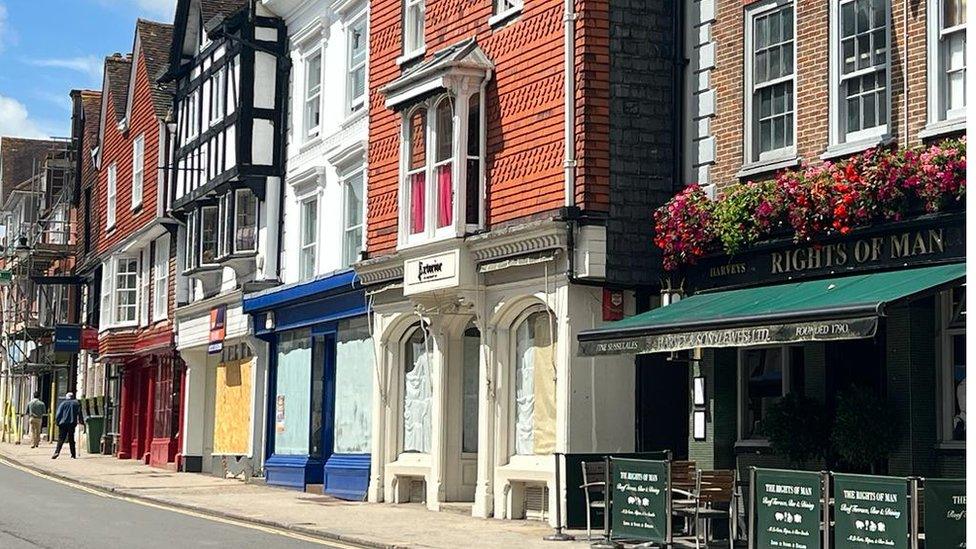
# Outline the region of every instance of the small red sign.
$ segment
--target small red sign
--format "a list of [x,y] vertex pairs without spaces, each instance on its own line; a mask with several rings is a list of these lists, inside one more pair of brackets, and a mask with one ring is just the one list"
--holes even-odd
[[209,345],[208,350],[210,354],[219,353],[223,348],[223,342],[225,337],[226,305],[221,305],[210,310],[210,324]]
[[81,337],[81,342],[80,346],[82,350],[91,351],[98,351],[99,344],[98,331],[96,328],[88,327],[82,328]]
[[620,290],[612,290],[604,287],[603,292],[603,321],[615,321],[623,319],[624,314],[623,301],[623,292]]

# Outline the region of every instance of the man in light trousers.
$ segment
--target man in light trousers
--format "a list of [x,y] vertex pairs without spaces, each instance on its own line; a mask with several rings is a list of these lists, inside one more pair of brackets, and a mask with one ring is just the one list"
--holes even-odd
[[40,398],[40,391],[34,391],[33,398],[27,405],[27,413],[29,421],[29,431],[31,443],[31,448],[35,448],[39,446],[43,418],[47,413],[47,406]]

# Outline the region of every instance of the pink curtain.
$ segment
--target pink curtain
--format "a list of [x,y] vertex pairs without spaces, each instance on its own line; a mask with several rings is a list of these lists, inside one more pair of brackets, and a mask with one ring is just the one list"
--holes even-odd
[[453,221],[453,196],[452,173],[452,164],[448,163],[438,167],[437,177],[438,199],[438,228],[451,225]]
[[410,207],[410,228],[411,234],[422,233],[425,229],[425,172],[422,171],[412,175],[410,183],[411,187],[410,198],[411,202]]

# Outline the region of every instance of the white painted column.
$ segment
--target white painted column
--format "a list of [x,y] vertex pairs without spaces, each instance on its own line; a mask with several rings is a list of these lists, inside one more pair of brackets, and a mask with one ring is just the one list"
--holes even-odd
[[446,488],[445,483],[448,439],[447,430],[449,409],[448,392],[448,369],[450,333],[448,319],[441,314],[432,315],[429,328],[429,336],[432,370],[431,380],[432,384],[431,429],[430,473],[427,479],[427,509],[437,511],[446,498]]
[[481,343],[479,351],[479,414],[477,478],[474,505],[472,511],[473,516],[483,518],[491,518],[494,508],[494,499],[495,437],[495,392],[496,384],[494,362],[494,349],[490,342],[495,341],[495,327],[487,327],[482,322],[481,331]]
[[384,471],[386,460],[388,430],[387,425],[387,415],[389,397],[387,380],[390,372],[387,348],[383,343],[384,336],[382,323],[380,315],[373,315],[372,321],[373,343],[375,355],[373,380],[371,438],[370,479],[367,494],[367,500],[371,503],[377,503],[390,500],[384,492]]
[[254,355],[254,359],[251,374],[252,391],[251,410],[251,428],[249,449],[250,453],[252,470],[255,475],[262,469],[265,459],[265,429],[266,423],[268,370],[270,346],[267,342],[252,336],[245,337],[245,342],[251,349]]
[[184,460],[188,456],[202,459],[204,451],[206,418],[205,413],[206,408],[207,362],[206,348],[197,350],[180,350],[181,355],[186,365],[186,383],[183,407],[183,444],[182,453]]

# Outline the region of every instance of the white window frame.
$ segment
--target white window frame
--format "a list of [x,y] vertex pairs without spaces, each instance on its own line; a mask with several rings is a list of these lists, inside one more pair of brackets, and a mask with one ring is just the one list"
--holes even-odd
[[[507,427],[508,453],[510,460],[514,461],[534,458],[538,454],[519,454],[517,450],[517,384],[516,379],[518,358],[517,354],[518,342],[518,332],[521,326],[532,316],[537,313],[543,313],[549,316],[550,342],[552,346],[553,360],[556,360],[557,337],[558,337],[552,313],[543,304],[535,304],[528,307],[520,313],[510,325],[508,332],[509,347],[508,351],[509,361],[508,371],[509,387],[507,392],[509,401],[506,408],[508,416]],[[536,441],[533,439],[533,449],[535,453]],[[536,408],[533,408],[533,421],[535,417]]]
[[[314,278],[318,270],[318,236],[320,207],[318,193],[300,200],[299,231],[299,263],[298,267],[299,280],[308,280]],[[313,207],[314,208],[315,218],[311,234],[306,234],[306,217]],[[311,259],[311,272],[306,272],[305,265],[310,253]]]
[[[140,276],[139,258],[136,256],[120,256],[113,259],[112,296],[112,320],[111,325],[115,327],[130,326],[136,326],[139,321],[139,306]],[[126,305],[127,309],[131,307],[132,315],[132,319],[122,319],[120,313],[120,297],[122,292],[132,292],[133,298],[131,305]],[[134,284],[132,288],[124,287],[119,286],[119,275],[134,275]],[[122,271],[120,268],[123,262],[134,264],[134,270],[130,270]]]
[[[426,11],[425,0],[403,0],[403,33],[402,37],[403,51],[403,58],[406,59],[412,58],[423,54],[425,50],[425,15]],[[416,37],[416,43],[409,43],[408,36],[408,29],[413,29],[418,23],[413,19],[419,16],[420,20],[419,36]]]
[[136,211],[142,204],[144,191],[145,169],[145,139],[144,134],[141,134],[133,140],[132,180],[131,199],[131,209]]
[[[965,129],[966,115],[966,108],[950,111],[946,107],[948,85],[946,80],[945,61],[946,51],[943,46],[947,43],[946,36],[960,32],[967,34],[966,39],[968,43],[968,21],[960,25],[947,29],[942,29],[943,5],[946,0],[927,0],[927,47],[928,61],[928,131],[934,134]],[[968,59],[963,70],[968,72]]]
[[[200,207],[197,211],[198,224],[196,228],[198,235],[196,245],[196,251],[198,263],[200,267],[214,266],[218,264],[219,250],[219,237],[220,215],[219,206],[216,204],[210,204]],[[204,210],[209,210],[213,209],[216,220],[215,235],[216,246],[213,261],[209,263],[205,263],[203,257],[203,251],[204,243],[203,239],[204,223]]]
[[103,330],[111,326],[114,314],[113,309],[114,265],[114,261],[110,259],[103,262],[102,269],[100,295],[99,329]]
[[[360,241],[358,249],[360,253],[365,247],[366,191],[366,171],[364,167],[359,167],[342,177],[342,225],[343,229],[342,242],[342,261],[343,267],[348,267],[359,261],[358,253],[353,257],[348,256],[347,241],[347,236],[351,231],[360,230]],[[358,177],[362,190],[362,198],[359,218],[350,220],[348,214],[348,201],[351,194],[350,187]]]
[[114,228],[116,224],[117,192],[117,164],[114,162],[108,166],[107,177],[107,197],[106,230],[110,230]]
[[140,250],[139,263],[139,291],[138,295],[139,323],[140,326],[148,326],[150,319],[150,294],[152,283],[149,257],[150,251],[149,246]]
[[757,436],[745,439],[745,430],[748,390],[748,378],[743,357],[746,352],[751,351],[776,348],[780,349],[782,380],[781,398],[792,391],[792,370],[791,357],[793,348],[802,348],[802,345],[762,345],[764,346],[742,347],[737,349],[737,420],[736,424],[737,436],[737,444],[753,444],[764,445],[768,444],[768,438]]
[[154,322],[167,319],[168,314],[168,289],[169,267],[170,240],[168,235],[164,235],[155,241],[153,263],[153,304],[152,319]]
[[[355,17],[346,29],[347,36],[346,73],[346,109],[349,114],[364,107],[368,88],[368,69],[369,47],[368,20],[364,11]],[[353,38],[355,29],[361,25],[362,40],[365,40],[363,57],[358,63],[353,60]],[[362,71],[364,85],[362,94],[354,95],[354,75],[361,70]]]
[[523,0],[494,0],[493,5],[494,14],[489,19],[489,25],[493,26],[522,11],[524,4]]
[[[427,99],[402,113],[401,123],[399,217],[398,248],[403,249],[435,241],[461,236],[482,226],[484,217],[485,155],[485,125],[484,98],[477,89],[469,89],[465,95],[443,94]],[[437,228],[436,157],[436,110],[442,101],[450,101],[453,106],[452,168],[453,202],[452,223],[444,227]],[[418,109],[426,109],[425,132],[425,223],[423,232],[411,234],[410,219],[411,190],[410,178],[421,169],[409,170],[409,162],[411,119]],[[469,101],[477,93],[479,98],[479,175],[479,220],[466,220],[467,189],[466,182],[468,154],[467,149]]]
[[[319,136],[322,124],[322,92],[324,68],[324,55],[323,48],[317,47],[304,57],[304,78],[302,90],[303,105],[302,110],[302,124],[304,141],[310,140]],[[317,59],[319,64],[318,86],[313,90],[309,89],[310,76],[312,72],[312,62]],[[317,109],[318,121],[315,125],[311,125],[311,110],[313,106]]]
[[[232,253],[236,254],[241,253],[256,253],[258,246],[258,232],[260,200],[248,189],[235,189],[233,197],[233,233],[231,236],[231,245]],[[254,247],[250,249],[238,248],[237,234],[239,229],[238,223],[239,219],[239,196],[243,193],[250,193],[254,201]]]
[[843,93],[841,34],[842,30],[841,5],[857,0],[830,0],[829,61],[830,88],[829,125],[830,146],[838,152],[852,152],[873,146],[890,137],[892,110],[892,89],[891,85],[892,53],[891,42],[892,0],[883,0],[886,13],[886,43],[887,51],[884,65],[878,68],[864,69],[846,77],[850,78],[881,70],[885,71],[886,101],[887,123],[873,127],[852,132],[842,131],[845,126],[846,97]]
[[[797,136],[797,69],[796,8],[794,0],[768,0],[750,5],[746,8],[744,35],[744,155],[743,162],[744,166],[765,164],[795,158],[797,154],[796,144]],[[756,110],[756,91],[754,81],[754,63],[755,59],[754,44],[754,23],[757,18],[782,9],[788,6],[793,7],[793,70],[791,75],[764,82],[762,86],[773,86],[781,83],[793,82],[792,104],[790,110],[793,114],[792,133],[792,145],[757,154],[759,136],[754,119]]]
[[[942,445],[965,448],[966,440],[952,440],[953,429],[955,386],[953,378],[952,350],[953,336],[966,334],[965,321],[962,326],[951,324],[954,313],[952,299],[952,288],[937,295],[938,322],[939,388],[939,437]],[[965,302],[962,309],[965,310]]]

